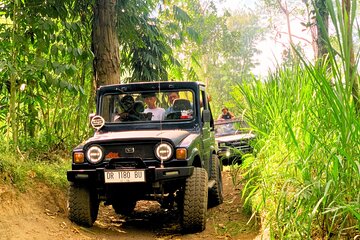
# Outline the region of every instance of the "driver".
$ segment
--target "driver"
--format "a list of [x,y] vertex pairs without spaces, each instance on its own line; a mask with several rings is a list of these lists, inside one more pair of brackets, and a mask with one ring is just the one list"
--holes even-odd
[[133,111],[133,107],[135,102],[133,97],[130,95],[125,95],[124,98],[123,96],[119,102],[119,105],[122,110],[122,112],[118,114],[114,117],[114,121],[116,122],[123,121],[127,121],[132,120],[131,117],[131,115]]

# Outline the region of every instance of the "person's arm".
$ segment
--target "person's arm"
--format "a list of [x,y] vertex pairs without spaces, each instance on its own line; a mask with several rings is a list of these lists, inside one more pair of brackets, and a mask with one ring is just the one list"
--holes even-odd
[[219,115],[217,120],[225,120],[222,118],[222,114]]
[[235,117],[233,113],[231,112],[229,112],[229,113],[231,117],[231,119],[234,119]]

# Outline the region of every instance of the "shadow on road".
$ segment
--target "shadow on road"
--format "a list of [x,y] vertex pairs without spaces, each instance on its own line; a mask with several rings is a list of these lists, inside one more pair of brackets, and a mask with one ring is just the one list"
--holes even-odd
[[98,237],[102,233],[108,237],[115,236],[119,237],[119,232],[125,235],[122,237],[137,239],[144,239],[148,238],[151,239],[168,236],[180,236],[181,234],[180,217],[179,212],[175,209],[172,210],[162,209],[157,202],[149,201],[139,201],[134,212],[129,216],[123,216],[115,213],[111,206],[101,206],[100,209],[98,219],[95,224],[89,231],[94,233]]

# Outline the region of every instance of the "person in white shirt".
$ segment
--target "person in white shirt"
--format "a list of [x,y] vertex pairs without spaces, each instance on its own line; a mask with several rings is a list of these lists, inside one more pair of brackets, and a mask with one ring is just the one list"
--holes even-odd
[[144,93],[142,95],[147,106],[147,107],[144,111],[144,113],[152,113],[152,117],[151,120],[164,120],[165,114],[165,110],[164,108],[160,108],[156,106],[156,101],[157,99],[155,93]]

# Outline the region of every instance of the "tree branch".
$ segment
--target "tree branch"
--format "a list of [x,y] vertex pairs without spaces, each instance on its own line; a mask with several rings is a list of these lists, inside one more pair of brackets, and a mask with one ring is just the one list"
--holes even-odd
[[[311,41],[308,40],[302,37],[292,34],[291,35],[291,36],[304,41],[310,44],[311,44]],[[283,34],[289,34],[286,32],[282,32],[278,31],[278,33]]]

